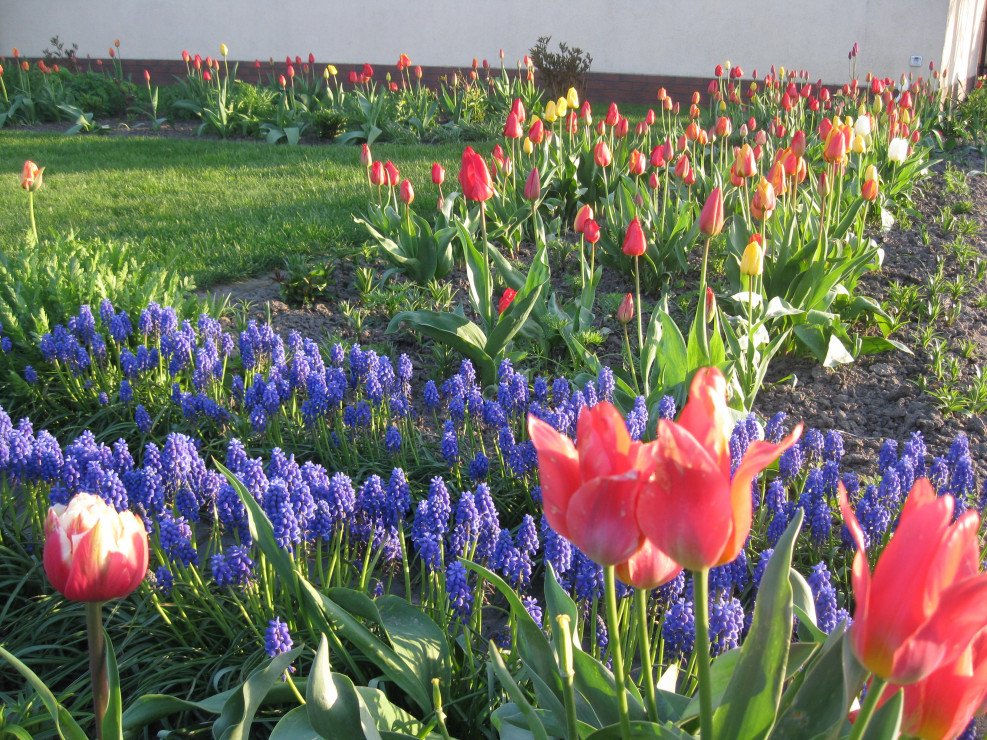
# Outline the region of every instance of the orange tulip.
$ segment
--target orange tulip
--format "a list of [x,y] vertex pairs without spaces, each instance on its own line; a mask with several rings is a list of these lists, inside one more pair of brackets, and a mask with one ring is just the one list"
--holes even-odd
[[732,478],[729,445],[733,422],[726,401],[727,382],[717,368],[701,368],[693,378],[688,400],[677,422],[660,419],[657,432],[654,477],[644,486],[638,499],[637,522],[645,536],[662,551],[689,570],[699,571],[733,561],[742,549],[750,531],[752,516],[751,480],[766,466],[797,441],[802,429],[801,424],[777,446],[761,440],[752,442]]
[[622,582],[635,588],[648,590],[656,588],[674,579],[683,568],[665,553],[648,540],[646,538],[640,549],[627,561],[616,566],[614,575]]
[[747,178],[757,174],[757,165],[753,148],[745,142],[737,151],[735,159],[736,174],[740,177]]
[[595,406],[583,408],[577,422],[577,446],[548,424],[530,415],[528,421],[529,435],[538,453],[538,465],[546,519],[553,529],[571,542],[596,563],[606,566],[623,564],[640,550],[644,540],[635,518],[638,496],[652,475],[651,455],[655,448],[632,440],[620,412],[612,404],[601,402]]
[[636,149],[630,153],[628,166],[629,170],[629,174],[637,176],[643,174],[647,165],[647,161],[643,153]]
[[24,189],[32,192],[37,190],[41,186],[42,182],[43,168],[39,168],[33,161],[29,160],[24,162],[20,186]]
[[927,677],[940,666],[954,661],[987,624],[987,574],[979,573],[978,516],[975,511],[968,511],[952,524],[954,502],[951,495],[937,496],[927,478],[917,480],[906,500],[896,530],[871,574],[865,547],[864,534],[841,486],[840,505],[845,523],[858,547],[851,572],[856,606],[850,633],[851,648],[859,660],[874,674],[897,684],[913,683]]
[[877,179],[867,179],[862,186],[861,193],[864,200],[869,201],[875,201],[879,192],[879,184]]

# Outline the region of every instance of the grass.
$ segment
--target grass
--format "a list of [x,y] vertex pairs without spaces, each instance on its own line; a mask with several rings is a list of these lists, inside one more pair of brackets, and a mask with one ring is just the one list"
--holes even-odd
[[[353,222],[353,214],[363,211],[370,199],[357,147],[312,146],[294,147],[272,146],[254,142],[141,138],[108,138],[0,131],[0,170],[8,172],[7,187],[0,188],[0,250],[9,253],[28,231],[26,194],[13,184],[26,158],[46,167],[44,186],[34,197],[40,238],[72,229],[81,235],[134,243],[146,248],[148,257],[194,278],[199,286],[261,273],[281,263],[286,255],[324,256],[340,245],[359,245],[365,241],[364,230]],[[454,184],[463,145],[457,143],[437,146],[381,145],[372,148],[376,160],[392,159],[416,188],[416,207],[423,212],[432,208],[438,193],[429,176],[432,161],[442,162]]]

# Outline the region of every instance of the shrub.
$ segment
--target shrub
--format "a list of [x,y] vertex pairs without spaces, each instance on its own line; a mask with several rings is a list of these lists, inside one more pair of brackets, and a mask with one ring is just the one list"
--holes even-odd
[[549,51],[548,46],[551,36],[541,36],[529,51],[532,60],[543,78],[543,83],[551,98],[563,97],[571,86],[582,91],[586,74],[591,69],[592,56],[578,47],[569,47],[565,42],[559,42],[559,52]]

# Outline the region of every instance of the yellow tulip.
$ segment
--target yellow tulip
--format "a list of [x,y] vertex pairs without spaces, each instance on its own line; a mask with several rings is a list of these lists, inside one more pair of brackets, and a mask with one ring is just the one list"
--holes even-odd
[[555,102],[550,100],[545,106],[543,113],[543,118],[545,121],[550,123],[556,121],[558,117]]
[[876,165],[872,164],[867,167],[865,171],[864,180],[875,180],[879,179],[878,171]]
[[728,108],[727,107],[725,100],[721,99],[719,102],[719,109],[720,111],[724,111]]
[[524,138],[523,149],[524,153],[529,155],[532,154],[534,146],[530,139],[527,137]]
[[227,45],[224,43],[220,45],[220,51],[222,56],[226,57],[228,54],[228,49]]
[[559,118],[563,118],[566,114],[568,109],[568,105],[567,101],[565,97],[560,97],[556,102],[556,113]]
[[755,240],[751,240],[748,244],[743,254],[740,266],[740,270],[742,274],[750,276],[761,275],[763,271],[764,248]]
[[335,77],[338,73],[338,72],[337,68],[333,65],[328,65],[326,68],[326,72],[330,75]]
[[875,97],[872,106],[872,111],[875,116],[880,115],[883,109],[883,101],[881,97]]
[[570,87],[567,93],[566,100],[569,108],[575,109],[579,107],[579,99],[577,91],[574,87]]
[[851,148],[854,153],[861,154],[866,151],[866,145],[865,138],[859,134],[855,134],[851,142]]

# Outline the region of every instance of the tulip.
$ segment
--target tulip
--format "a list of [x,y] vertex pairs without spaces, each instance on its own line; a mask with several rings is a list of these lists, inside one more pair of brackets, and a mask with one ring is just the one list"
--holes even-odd
[[879,193],[879,184],[877,179],[866,179],[861,188],[861,194],[864,200],[870,202],[876,200]]
[[677,177],[684,179],[689,172],[691,172],[691,165],[687,154],[683,154],[677,161],[672,173]]
[[387,176],[382,162],[378,161],[374,161],[371,166],[370,171],[370,177],[372,184],[376,185],[379,187],[387,182]]
[[[542,120],[536,118],[532,123],[529,129],[527,137],[533,144],[541,144],[544,138],[544,124]],[[547,116],[545,120],[549,120]]]
[[372,67],[369,63],[365,63],[363,67],[362,72],[363,76],[370,78],[374,76],[374,71]]
[[493,182],[488,168],[482,156],[474,151],[471,147],[467,146],[463,154],[459,177],[459,181],[464,195],[467,199],[483,202],[492,197],[494,193]]
[[733,129],[733,125],[731,119],[725,116],[718,117],[715,128],[717,136],[722,138],[730,136]]
[[516,291],[510,288],[506,288],[498,304],[498,315],[503,314],[515,297],[516,295]]
[[516,98],[512,106],[511,111],[517,118],[520,124],[524,124],[526,117],[526,113],[523,102],[520,98]]
[[737,150],[735,158],[736,175],[742,178],[746,178],[751,177],[757,174],[757,165],[753,149],[749,144],[745,143]]
[[384,169],[387,177],[387,184],[392,187],[397,186],[400,176],[399,169],[394,165],[392,161],[388,160],[384,165]]
[[634,218],[630,223],[625,234],[622,250],[625,255],[637,257],[644,254],[647,249],[647,245],[646,238],[638,218]]
[[612,155],[608,146],[605,141],[599,141],[594,148],[594,160],[598,166],[605,167],[611,164],[612,160]]
[[556,113],[558,118],[563,118],[568,111],[569,106],[567,101],[565,97],[560,97],[556,102]]
[[552,528],[575,545],[592,560],[600,565],[609,566],[625,563],[642,547],[643,539],[634,517],[638,497],[652,476],[651,459],[655,447],[632,441],[622,417],[612,404],[602,402],[591,408],[583,407],[577,422],[577,445],[548,424],[533,416],[528,419],[529,435],[538,453],[538,465],[546,519]]
[[716,236],[722,231],[724,224],[724,207],[721,189],[717,187],[712,190],[706,201],[701,212],[699,220],[699,227],[700,231],[710,237]]
[[554,122],[558,117],[556,105],[555,101],[550,100],[545,106],[543,112],[543,118],[550,123]]
[[950,740],[959,737],[974,715],[980,713],[987,688],[987,630],[981,630],[955,661],[945,664],[921,681],[904,686],[902,725],[902,734],[924,740]]
[[664,167],[667,163],[664,157],[664,150],[663,146],[659,145],[654,147],[651,153],[650,163],[653,167],[658,168]]
[[54,505],[49,511],[45,525],[44,569],[55,589],[71,600],[87,602],[101,602],[127,596],[139,586],[148,570],[148,542],[145,527],[135,515],[128,511],[119,514],[96,495],[80,492],[66,505]]
[[627,293],[618,308],[617,315],[618,321],[622,324],[628,324],[634,317],[634,298],[632,293]]
[[763,272],[763,268],[764,250],[762,246],[756,239],[752,239],[748,244],[744,251],[740,265],[740,272],[745,275],[752,276],[760,276]]
[[503,133],[506,138],[517,139],[521,138],[524,134],[522,127],[515,113],[512,112],[508,114]]
[[591,218],[584,223],[582,233],[587,242],[591,244],[596,244],[600,238],[600,228],[596,221]]
[[44,168],[39,168],[33,161],[27,160],[24,164],[21,178],[20,187],[31,192],[38,190],[42,184],[42,179]]
[[846,159],[847,142],[840,128],[835,127],[830,130],[825,146],[823,154],[824,160],[830,163],[837,164],[842,164]]
[[606,115],[604,121],[607,126],[615,127],[620,119],[620,114],[616,102],[612,102],[609,107]]
[[937,496],[928,480],[922,478],[915,482],[906,500],[897,527],[871,574],[863,532],[850,506],[844,488],[840,487],[840,505],[844,520],[857,547],[852,572],[853,589],[856,606],[849,640],[855,656],[877,677],[899,684],[913,683],[927,677],[941,665],[954,661],[987,624],[987,574],[979,573],[978,515],[969,510],[953,522],[954,501],[952,495]]
[[220,46],[220,51],[222,56],[225,57],[228,55],[228,48],[226,44],[222,43]]
[[541,195],[540,173],[538,167],[533,167],[527,178],[524,189],[524,195],[525,199],[533,202],[538,200]]
[[446,171],[438,162],[432,164],[431,172],[431,176],[433,184],[440,186],[444,183]]
[[750,530],[752,515],[750,488],[753,477],[799,439],[801,424],[778,445],[758,440],[751,443],[738,468],[731,477],[729,442],[733,424],[726,400],[727,383],[717,368],[700,368],[692,381],[688,400],[678,421],[658,420],[654,476],[642,489],[637,506],[637,523],[646,537],[656,546],[687,569],[700,571],[732,561],[743,547]]
[[887,155],[889,160],[900,164],[904,162],[908,155],[908,140],[903,138],[894,138],[889,143],[887,151]]
[[762,208],[766,211],[772,211],[776,206],[776,194],[772,184],[766,179],[762,177],[757,186],[755,194],[759,200]]
[[404,179],[400,184],[399,193],[401,199],[405,204],[410,205],[413,201],[415,196],[413,187],[408,179]]
[[585,204],[577,211],[574,222],[574,230],[578,233],[583,233],[586,222],[592,220],[594,216],[593,210],[589,204]]
[[203,80],[207,82],[211,81],[212,80],[212,76],[210,70],[206,69],[203,73]]
[[636,149],[631,152],[629,159],[629,174],[636,176],[643,174],[646,168],[647,162],[643,153]]
[[373,161],[370,148],[366,142],[361,145],[360,159],[361,165],[365,167],[369,167]]

